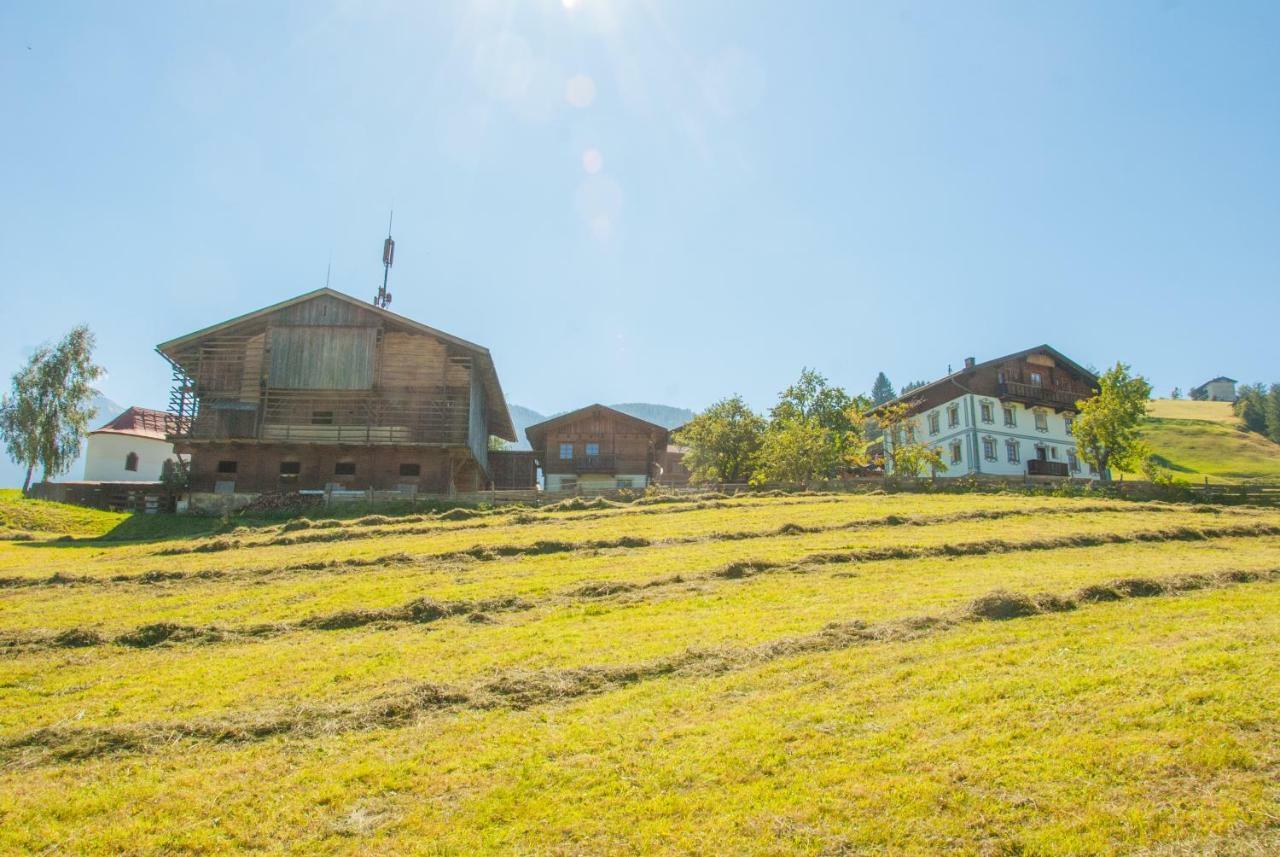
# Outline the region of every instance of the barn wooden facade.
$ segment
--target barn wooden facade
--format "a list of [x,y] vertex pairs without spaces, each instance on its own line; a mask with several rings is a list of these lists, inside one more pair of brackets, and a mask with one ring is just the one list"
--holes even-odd
[[666,449],[669,431],[663,427],[599,404],[595,404],[528,427],[525,431],[544,476],[546,490],[550,491],[645,488],[659,474],[659,457]]
[[478,490],[489,486],[488,440],[491,435],[514,441],[516,436],[489,350],[326,287],[169,341],[156,347],[173,367],[175,381],[170,404],[175,451],[189,456],[192,492],[239,493],[337,488],[414,490],[429,493]]

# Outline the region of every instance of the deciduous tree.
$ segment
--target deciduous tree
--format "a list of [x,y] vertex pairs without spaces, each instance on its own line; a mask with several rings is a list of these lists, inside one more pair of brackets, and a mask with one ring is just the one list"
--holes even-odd
[[1146,443],[1141,440],[1139,432],[1146,414],[1152,386],[1141,375],[1130,375],[1130,366],[1117,362],[1115,366],[1100,375],[1098,395],[1076,403],[1079,412],[1073,421],[1073,432],[1082,459],[1095,466],[1104,479],[1109,479],[1109,469],[1113,467],[1132,472],[1139,469],[1150,451]]
[[96,392],[92,385],[103,373],[102,368],[92,362],[94,335],[83,325],[75,328],[55,346],[41,346],[12,378],[11,392],[0,400],[0,435],[12,460],[27,467],[23,493],[29,490],[34,470],[39,465],[45,480],[65,472],[77,456],[89,422],[97,412],[89,403]]
[[766,426],[765,420],[749,408],[740,396],[736,395],[714,403],[681,428],[672,438],[675,443],[687,448],[682,462],[690,470],[692,480],[699,482],[740,483],[749,481],[756,468]]
[[914,432],[915,402],[899,402],[877,408],[875,415],[884,433],[886,473],[896,476],[919,478],[926,470],[942,472],[947,469],[941,450],[918,441]]

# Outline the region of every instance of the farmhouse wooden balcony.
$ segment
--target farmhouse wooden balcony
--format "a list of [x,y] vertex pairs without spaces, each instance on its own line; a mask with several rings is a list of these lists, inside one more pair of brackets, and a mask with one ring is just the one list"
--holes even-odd
[[649,474],[651,464],[646,460],[623,457],[612,454],[601,454],[599,455],[578,457],[571,459],[554,459],[544,469],[548,473],[569,474],[601,473],[608,474]]
[[1092,390],[1081,387],[1054,387],[1016,382],[1001,382],[998,386],[999,398],[1004,399],[1015,400],[1031,405],[1047,406],[1057,410],[1075,410],[1077,401],[1093,396]]
[[1069,469],[1067,464],[1063,462],[1042,460],[1038,459],[1032,459],[1027,462],[1027,474],[1033,476],[1069,477]]

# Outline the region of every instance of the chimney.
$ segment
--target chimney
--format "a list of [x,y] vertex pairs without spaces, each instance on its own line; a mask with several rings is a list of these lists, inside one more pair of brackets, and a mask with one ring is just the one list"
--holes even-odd
[[975,368],[976,362],[974,357],[966,357],[964,360],[964,369],[970,369]]

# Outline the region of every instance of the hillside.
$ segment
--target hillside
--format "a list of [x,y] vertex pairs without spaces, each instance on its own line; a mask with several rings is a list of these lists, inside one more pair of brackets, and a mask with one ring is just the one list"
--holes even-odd
[[0,852],[143,853],[660,853],[1265,854],[1280,846],[1275,772],[1280,768],[1280,511],[1011,495],[806,495],[576,503],[543,509],[241,524],[222,535],[148,543],[0,542],[0,815]]
[[127,519],[128,515],[102,511],[66,504],[23,498],[20,489],[0,489],[0,539],[30,536],[63,536],[94,537],[104,535]]
[[1143,432],[1144,437],[1175,476],[1198,482],[1208,478],[1210,482],[1280,481],[1280,445],[1256,434],[1242,431],[1229,403],[1164,399],[1150,402],[1147,428]]

